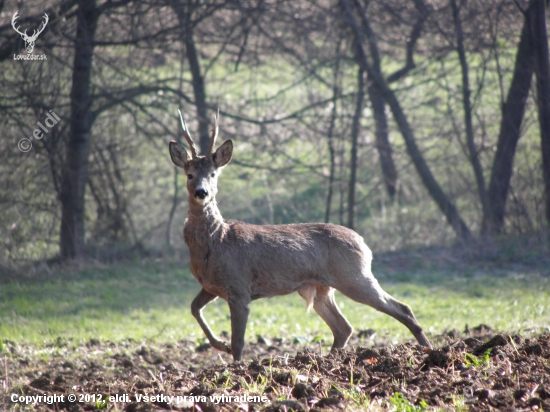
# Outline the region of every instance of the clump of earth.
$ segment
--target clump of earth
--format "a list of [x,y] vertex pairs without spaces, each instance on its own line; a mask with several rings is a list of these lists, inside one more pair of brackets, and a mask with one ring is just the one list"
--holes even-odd
[[[234,364],[228,355],[219,353],[205,344],[188,341],[169,343],[141,343],[130,341],[115,343],[92,340],[83,345],[76,345],[61,339],[45,348],[4,342],[0,371],[3,387],[0,403],[0,410],[51,410],[84,411],[103,410],[126,411],[233,411],[238,410],[263,411],[372,410],[429,410],[436,407],[445,410],[550,410],[550,335],[544,334],[527,337],[515,334],[496,334],[489,326],[482,325],[462,333],[452,331],[438,338],[434,350],[427,350],[412,342],[395,345],[384,343],[373,345],[373,331],[362,331],[356,334],[346,349],[330,354],[317,343],[304,344],[262,337],[246,346],[245,361]],[[57,395],[57,402],[50,404],[42,402],[27,405],[11,401],[29,396],[48,396]],[[68,394],[76,395],[77,401],[68,401]]]

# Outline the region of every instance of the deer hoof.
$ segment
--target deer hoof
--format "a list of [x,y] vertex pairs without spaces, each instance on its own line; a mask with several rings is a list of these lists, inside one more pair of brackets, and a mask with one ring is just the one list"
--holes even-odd
[[231,349],[230,345],[225,342],[221,341],[217,341],[211,344],[215,349],[231,354]]

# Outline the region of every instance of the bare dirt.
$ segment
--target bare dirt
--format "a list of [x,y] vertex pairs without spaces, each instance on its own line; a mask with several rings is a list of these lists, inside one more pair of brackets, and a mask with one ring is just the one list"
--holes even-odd
[[[90,411],[95,410],[136,411],[178,410],[189,411],[228,411],[239,410],[262,411],[369,410],[467,410],[478,411],[501,410],[550,410],[550,334],[527,338],[517,335],[495,334],[484,324],[465,333],[451,332],[442,337],[434,350],[428,351],[413,343],[371,347],[370,331],[359,332],[346,350],[328,354],[313,343],[306,348],[290,341],[258,337],[258,342],[246,345],[245,362],[233,364],[227,355],[222,355],[205,344],[183,341],[172,344],[144,344],[128,341],[117,344],[93,340],[84,345],[75,345],[60,340],[46,349],[4,341],[1,371],[3,387],[0,403],[0,410],[47,410]],[[26,406],[20,402],[12,402],[13,394],[17,397],[62,394],[64,399],[51,404],[41,402]],[[242,395],[264,395],[264,401],[254,402],[243,401]],[[144,400],[143,395],[175,396],[171,402],[166,398]],[[209,396],[232,396],[232,401],[214,402]],[[77,395],[77,403],[67,400],[69,394]]]

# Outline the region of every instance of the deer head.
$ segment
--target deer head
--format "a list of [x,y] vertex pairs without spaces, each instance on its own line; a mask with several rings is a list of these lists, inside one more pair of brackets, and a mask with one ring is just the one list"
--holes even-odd
[[44,29],[48,23],[49,19],[48,15],[44,12],[44,20],[38,30],[34,30],[32,36],[28,36],[25,29],[25,32],[21,32],[17,26],[15,25],[18,18],[18,11],[13,15],[12,21],[12,25],[15,31],[20,34],[22,38],[25,42],[25,46],[28,54],[32,53],[35,43],[35,42],[39,35]]
[[217,179],[222,169],[230,162],[232,155],[233,145],[231,140],[227,140],[215,151],[213,151],[218,133],[218,128],[219,112],[215,119],[215,126],[212,131],[208,149],[205,156],[198,156],[196,147],[180,112],[179,112],[184,135],[191,152],[191,157],[183,147],[174,141],[170,141],[169,150],[172,161],[175,165],[183,169],[187,175],[187,187],[189,194],[189,201],[201,205],[205,205],[214,200],[217,192]]

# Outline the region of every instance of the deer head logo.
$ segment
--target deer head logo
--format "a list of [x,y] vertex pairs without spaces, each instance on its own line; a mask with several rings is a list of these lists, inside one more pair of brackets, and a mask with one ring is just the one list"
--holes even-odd
[[12,19],[12,25],[15,31],[20,34],[22,38],[25,42],[25,46],[28,54],[32,53],[35,43],[35,42],[39,35],[44,29],[48,23],[49,19],[48,15],[44,12],[44,20],[38,30],[34,30],[32,36],[28,36],[26,32],[21,32],[17,26],[16,28],[16,21],[19,17],[18,15],[18,11],[16,11]]

